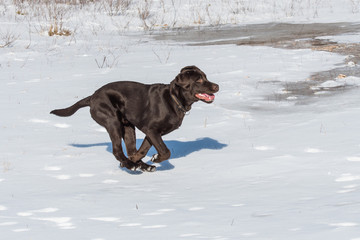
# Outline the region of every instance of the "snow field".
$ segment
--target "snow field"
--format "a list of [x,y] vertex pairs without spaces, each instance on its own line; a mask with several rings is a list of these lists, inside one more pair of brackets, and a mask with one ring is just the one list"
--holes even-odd
[[[86,239],[97,240],[154,238],[163,239],[360,239],[359,212],[360,148],[358,119],[360,115],[358,87],[359,79],[353,76],[330,79],[317,85],[325,93],[307,97],[294,95],[287,99],[273,97],[287,92],[286,84],[306,80],[312,73],[342,66],[345,57],[333,53],[231,45],[215,46],[187,46],[172,42],[158,42],[143,34],[118,35],[106,28],[102,30],[105,34],[94,37],[87,33],[76,35],[76,39],[33,34],[30,48],[28,39],[20,38],[9,48],[0,48],[0,103],[1,111],[0,164],[0,232],[3,239]],[[99,87],[109,82],[121,80],[131,80],[146,83],[169,83],[183,66],[194,64],[201,68],[210,80],[221,86],[213,104],[196,103],[180,128],[163,138],[172,152],[172,159],[157,165],[157,173],[130,172],[122,169],[111,153],[111,144],[107,133],[91,119],[87,109],[81,109],[71,118],[60,118],[48,114],[52,109],[67,106],[91,94]],[[137,144],[141,144],[143,134],[137,132]],[[334,90],[345,85],[351,86],[345,91]],[[156,152],[152,149],[146,157],[145,162]],[[23,24],[16,30],[27,29]]]

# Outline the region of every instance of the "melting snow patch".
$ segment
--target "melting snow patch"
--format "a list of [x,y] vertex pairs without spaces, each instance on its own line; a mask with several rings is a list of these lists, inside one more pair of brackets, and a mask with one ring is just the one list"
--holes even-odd
[[324,82],[317,87],[324,88],[334,88],[346,86],[359,86],[360,84],[360,79],[359,77],[349,76],[347,77],[339,77],[334,80],[329,80]]
[[321,84],[320,83],[320,87],[325,88],[334,88],[343,86],[346,84],[343,82],[339,82],[332,80],[330,80],[325,82]]

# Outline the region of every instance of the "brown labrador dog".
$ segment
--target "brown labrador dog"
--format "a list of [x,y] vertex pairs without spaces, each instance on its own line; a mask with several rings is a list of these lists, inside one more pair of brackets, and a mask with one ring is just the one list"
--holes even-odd
[[[153,156],[151,161],[157,163],[169,159],[171,154],[169,150],[162,139],[162,136],[180,127],[186,112],[190,110],[193,103],[199,100],[208,103],[214,102],[215,94],[219,89],[218,85],[207,80],[205,73],[195,66],[188,66],[183,68],[173,81],[169,84],[155,84],[147,85],[136,82],[123,81],[110,83],[97,90],[94,94],[79,101],[73,105],[67,108],[54,110],[50,113],[63,117],[72,115],[79,109],[83,107],[90,106],[90,112],[93,119],[102,126],[105,127],[111,138],[113,149],[113,153],[117,160],[121,162],[121,167],[125,167],[134,171],[138,168],[143,171],[155,171],[156,167],[145,163],[142,161],[153,144],[158,153]],[[142,131],[146,136],[140,148],[136,150],[136,144],[135,127]],[[122,149],[122,139],[124,140],[128,157],[125,156]]]

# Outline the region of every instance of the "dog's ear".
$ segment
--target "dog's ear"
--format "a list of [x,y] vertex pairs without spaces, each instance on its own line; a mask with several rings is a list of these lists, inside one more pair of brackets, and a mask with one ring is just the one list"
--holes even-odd
[[181,73],[183,72],[179,73],[173,81],[174,84],[186,90],[189,90],[190,86],[189,76],[189,72],[187,72]]

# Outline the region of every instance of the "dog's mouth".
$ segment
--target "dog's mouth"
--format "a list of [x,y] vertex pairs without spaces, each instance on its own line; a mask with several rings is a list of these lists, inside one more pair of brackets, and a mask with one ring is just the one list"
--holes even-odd
[[215,95],[213,94],[202,93],[198,93],[194,95],[197,97],[195,98],[199,98],[198,99],[203,101],[207,103],[210,103],[214,101],[215,97]]

